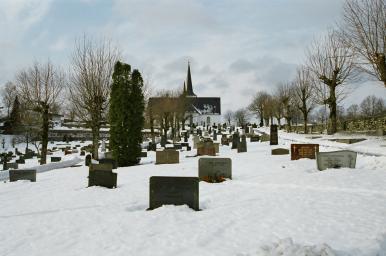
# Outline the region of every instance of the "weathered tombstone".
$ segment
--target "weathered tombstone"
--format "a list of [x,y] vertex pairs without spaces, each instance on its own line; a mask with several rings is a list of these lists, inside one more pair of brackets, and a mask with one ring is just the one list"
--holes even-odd
[[232,145],[231,149],[237,149],[238,147],[239,141],[240,143],[239,135],[238,133],[234,133],[232,137]]
[[201,142],[197,143],[197,155],[199,156],[203,155],[216,156],[216,150],[214,145],[212,141],[199,141]]
[[23,156],[19,156],[19,160],[18,158],[15,162],[19,164],[25,164],[25,160]]
[[92,158],[90,154],[88,154],[85,158],[85,166],[90,166]]
[[7,168],[16,169],[18,169],[18,163],[14,162],[16,163],[7,163]]
[[113,173],[110,169],[107,168],[105,169],[97,164],[97,165],[92,164],[91,166],[94,166],[92,170],[91,167],[89,171],[88,182],[88,186],[100,186],[108,188],[112,188],[117,187],[117,173]]
[[289,153],[289,149],[279,148],[275,148],[277,149],[272,149],[271,154],[274,155],[288,155]]
[[61,157],[51,157],[51,162],[60,162],[61,161]]
[[150,177],[149,206],[149,210],[152,210],[162,206],[163,205],[186,205],[193,209],[197,211],[199,210],[199,178],[195,177],[178,177],[156,176]]
[[99,158],[99,163],[102,164],[110,164],[114,167],[112,168],[115,169],[118,167],[117,161],[113,159],[109,158],[101,158],[100,160]]
[[229,142],[228,138],[226,134],[222,134],[221,141],[221,145],[224,145],[229,146]]
[[9,176],[10,182],[12,182],[20,180],[29,180],[32,182],[36,182],[36,170],[28,169],[18,169],[16,170],[9,170]]
[[160,151],[156,151],[156,164],[174,164],[179,163],[179,151],[178,151],[171,149],[165,149],[167,150]]
[[141,151],[141,153],[140,157],[143,158],[147,157],[147,151]]
[[200,158],[199,161],[199,168],[198,175],[201,181],[202,180],[209,181],[213,181],[217,182],[222,181],[227,178],[232,179],[232,162],[230,158]]
[[218,154],[219,152],[219,146],[220,144],[216,142],[214,143],[213,144],[215,148],[215,153]]
[[319,144],[291,144],[291,160],[297,160],[301,158],[304,158],[315,159],[316,155],[315,155],[318,151],[319,153]]
[[270,128],[270,145],[278,145],[278,132],[277,125],[271,125]]
[[262,134],[260,137],[260,142],[263,142],[270,141],[270,135],[266,134]]
[[193,137],[193,149],[196,149],[197,147],[197,143],[200,141],[199,136],[195,135]]
[[322,171],[323,170],[330,168],[346,168],[344,167],[351,168],[355,168],[357,155],[357,152],[355,152],[347,150],[340,150],[342,151],[324,152],[320,152],[316,153],[317,164],[318,170]]
[[213,141],[217,141],[217,133],[215,129],[213,129]]
[[242,135],[241,138],[241,142],[238,143],[237,149],[238,153],[242,153],[247,152],[247,146],[246,139],[246,135]]
[[147,149],[149,151],[156,151],[156,143],[150,142],[149,143]]
[[250,142],[258,142],[260,140],[260,136],[258,135],[251,135],[250,138]]

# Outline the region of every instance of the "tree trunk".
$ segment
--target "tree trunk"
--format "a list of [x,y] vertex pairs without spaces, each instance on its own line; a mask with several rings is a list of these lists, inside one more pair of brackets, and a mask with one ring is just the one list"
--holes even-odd
[[335,92],[335,87],[334,85],[329,87],[330,89],[330,94],[328,102],[329,107],[330,111],[329,117],[328,134],[335,134],[337,131],[337,108]]
[[307,122],[308,118],[308,115],[306,111],[304,113],[303,111],[304,123],[304,134],[308,134],[308,130],[307,127],[308,129],[307,125],[308,121]]
[[99,121],[98,123],[94,123],[91,128],[92,132],[92,143],[93,147],[92,151],[93,159],[98,160],[99,158],[98,154],[99,144],[99,132],[100,128]]
[[41,157],[40,164],[46,164],[47,151],[48,139],[49,121],[49,108],[47,104],[43,104],[42,109],[43,107],[42,114],[43,121],[42,126],[42,144]]
[[262,115],[260,118],[260,122],[259,126],[262,127],[264,126],[264,121]]

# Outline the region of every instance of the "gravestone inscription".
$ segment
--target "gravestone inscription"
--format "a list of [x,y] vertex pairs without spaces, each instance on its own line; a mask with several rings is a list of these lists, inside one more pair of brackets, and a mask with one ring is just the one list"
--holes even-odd
[[315,159],[316,156],[315,155],[318,151],[319,153],[319,144],[291,144],[291,160],[297,160],[303,158]]
[[150,177],[149,206],[149,211],[159,207],[163,205],[187,205],[191,208],[197,211],[199,210],[199,177],[178,177],[156,176]]
[[330,168],[355,168],[357,155],[357,152],[355,152],[347,150],[340,150],[342,151],[324,152],[320,152],[316,153],[317,164],[318,170],[322,171],[323,170]]

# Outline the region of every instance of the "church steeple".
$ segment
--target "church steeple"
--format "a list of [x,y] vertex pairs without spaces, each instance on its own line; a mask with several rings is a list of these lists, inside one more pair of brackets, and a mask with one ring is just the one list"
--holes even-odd
[[188,61],[188,70],[186,84],[187,82],[187,96],[196,96],[193,91],[192,83],[191,74],[190,68],[190,64]]

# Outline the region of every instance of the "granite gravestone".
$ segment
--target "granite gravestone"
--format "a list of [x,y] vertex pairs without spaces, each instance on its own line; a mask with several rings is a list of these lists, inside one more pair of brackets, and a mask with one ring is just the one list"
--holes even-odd
[[195,135],[193,137],[193,149],[197,149],[197,143],[199,143],[200,139],[199,140],[199,136]]
[[262,134],[260,137],[260,142],[263,142],[270,141],[270,135],[266,134]]
[[95,164],[91,163],[89,167],[89,171],[96,171],[100,170],[105,171],[110,171],[110,173],[113,169],[113,165],[110,163],[103,163]]
[[247,146],[246,139],[246,135],[242,135],[241,138],[241,142],[238,143],[237,150],[238,153],[242,153],[247,152]]
[[85,158],[85,166],[90,166],[90,165],[92,161],[92,157],[89,153]]
[[[88,186],[100,186],[108,188],[116,188],[117,186],[117,173],[113,173],[111,168],[113,167],[109,164],[91,164],[90,166],[88,180]],[[106,166],[108,168],[103,168]]]
[[260,136],[258,135],[254,135],[256,134],[250,136],[250,142],[258,142],[260,140]]
[[163,205],[187,205],[191,208],[197,211],[199,210],[199,178],[195,177],[178,177],[156,176],[150,177],[149,208],[150,211]]
[[179,163],[179,151],[178,151],[171,149],[166,149],[162,151],[156,151],[156,164],[174,164]]
[[231,149],[237,149],[238,147],[239,141],[240,143],[239,135],[238,133],[234,133],[232,137],[232,145]]
[[213,129],[213,141],[217,141],[217,133],[215,129]]
[[101,158],[100,160],[99,158],[99,163],[102,164],[111,164],[113,167],[113,169],[117,169],[118,165],[117,161],[113,159],[109,158]]
[[278,131],[277,127],[279,126],[275,125],[271,125],[270,128],[270,145],[278,145]]
[[319,152],[319,144],[291,144],[291,160],[297,160],[301,158],[304,158],[315,159],[315,154]]
[[213,144],[215,148],[215,153],[218,154],[219,154],[219,145],[221,144],[216,142],[214,143]]
[[279,148],[275,149],[272,149],[271,154],[274,155],[288,155],[289,153],[289,149]]
[[18,163],[14,162],[16,163],[7,163],[7,168],[16,169],[18,169]]
[[204,180],[222,178],[227,178],[232,179],[232,162],[230,158],[200,158],[199,161],[199,170],[198,175],[200,179],[200,180]]
[[60,162],[61,161],[61,157],[51,157],[51,162]]
[[29,180],[32,182],[36,182],[36,170],[28,169],[19,169],[17,170],[9,170],[9,176],[10,182],[14,182],[20,180]]
[[340,150],[342,151],[324,152],[320,152],[316,153],[317,164],[318,170],[322,171],[323,170],[330,168],[355,168],[356,164],[357,152],[355,152],[347,150]]
[[197,154],[198,156],[207,155],[212,156],[216,156],[216,149],[214,143],[211,141],[199,141],[201,142],[197,143]]
[[229,140],[226,134],[222,134],[221,141],[221,145],[224,145],[229,146]]

